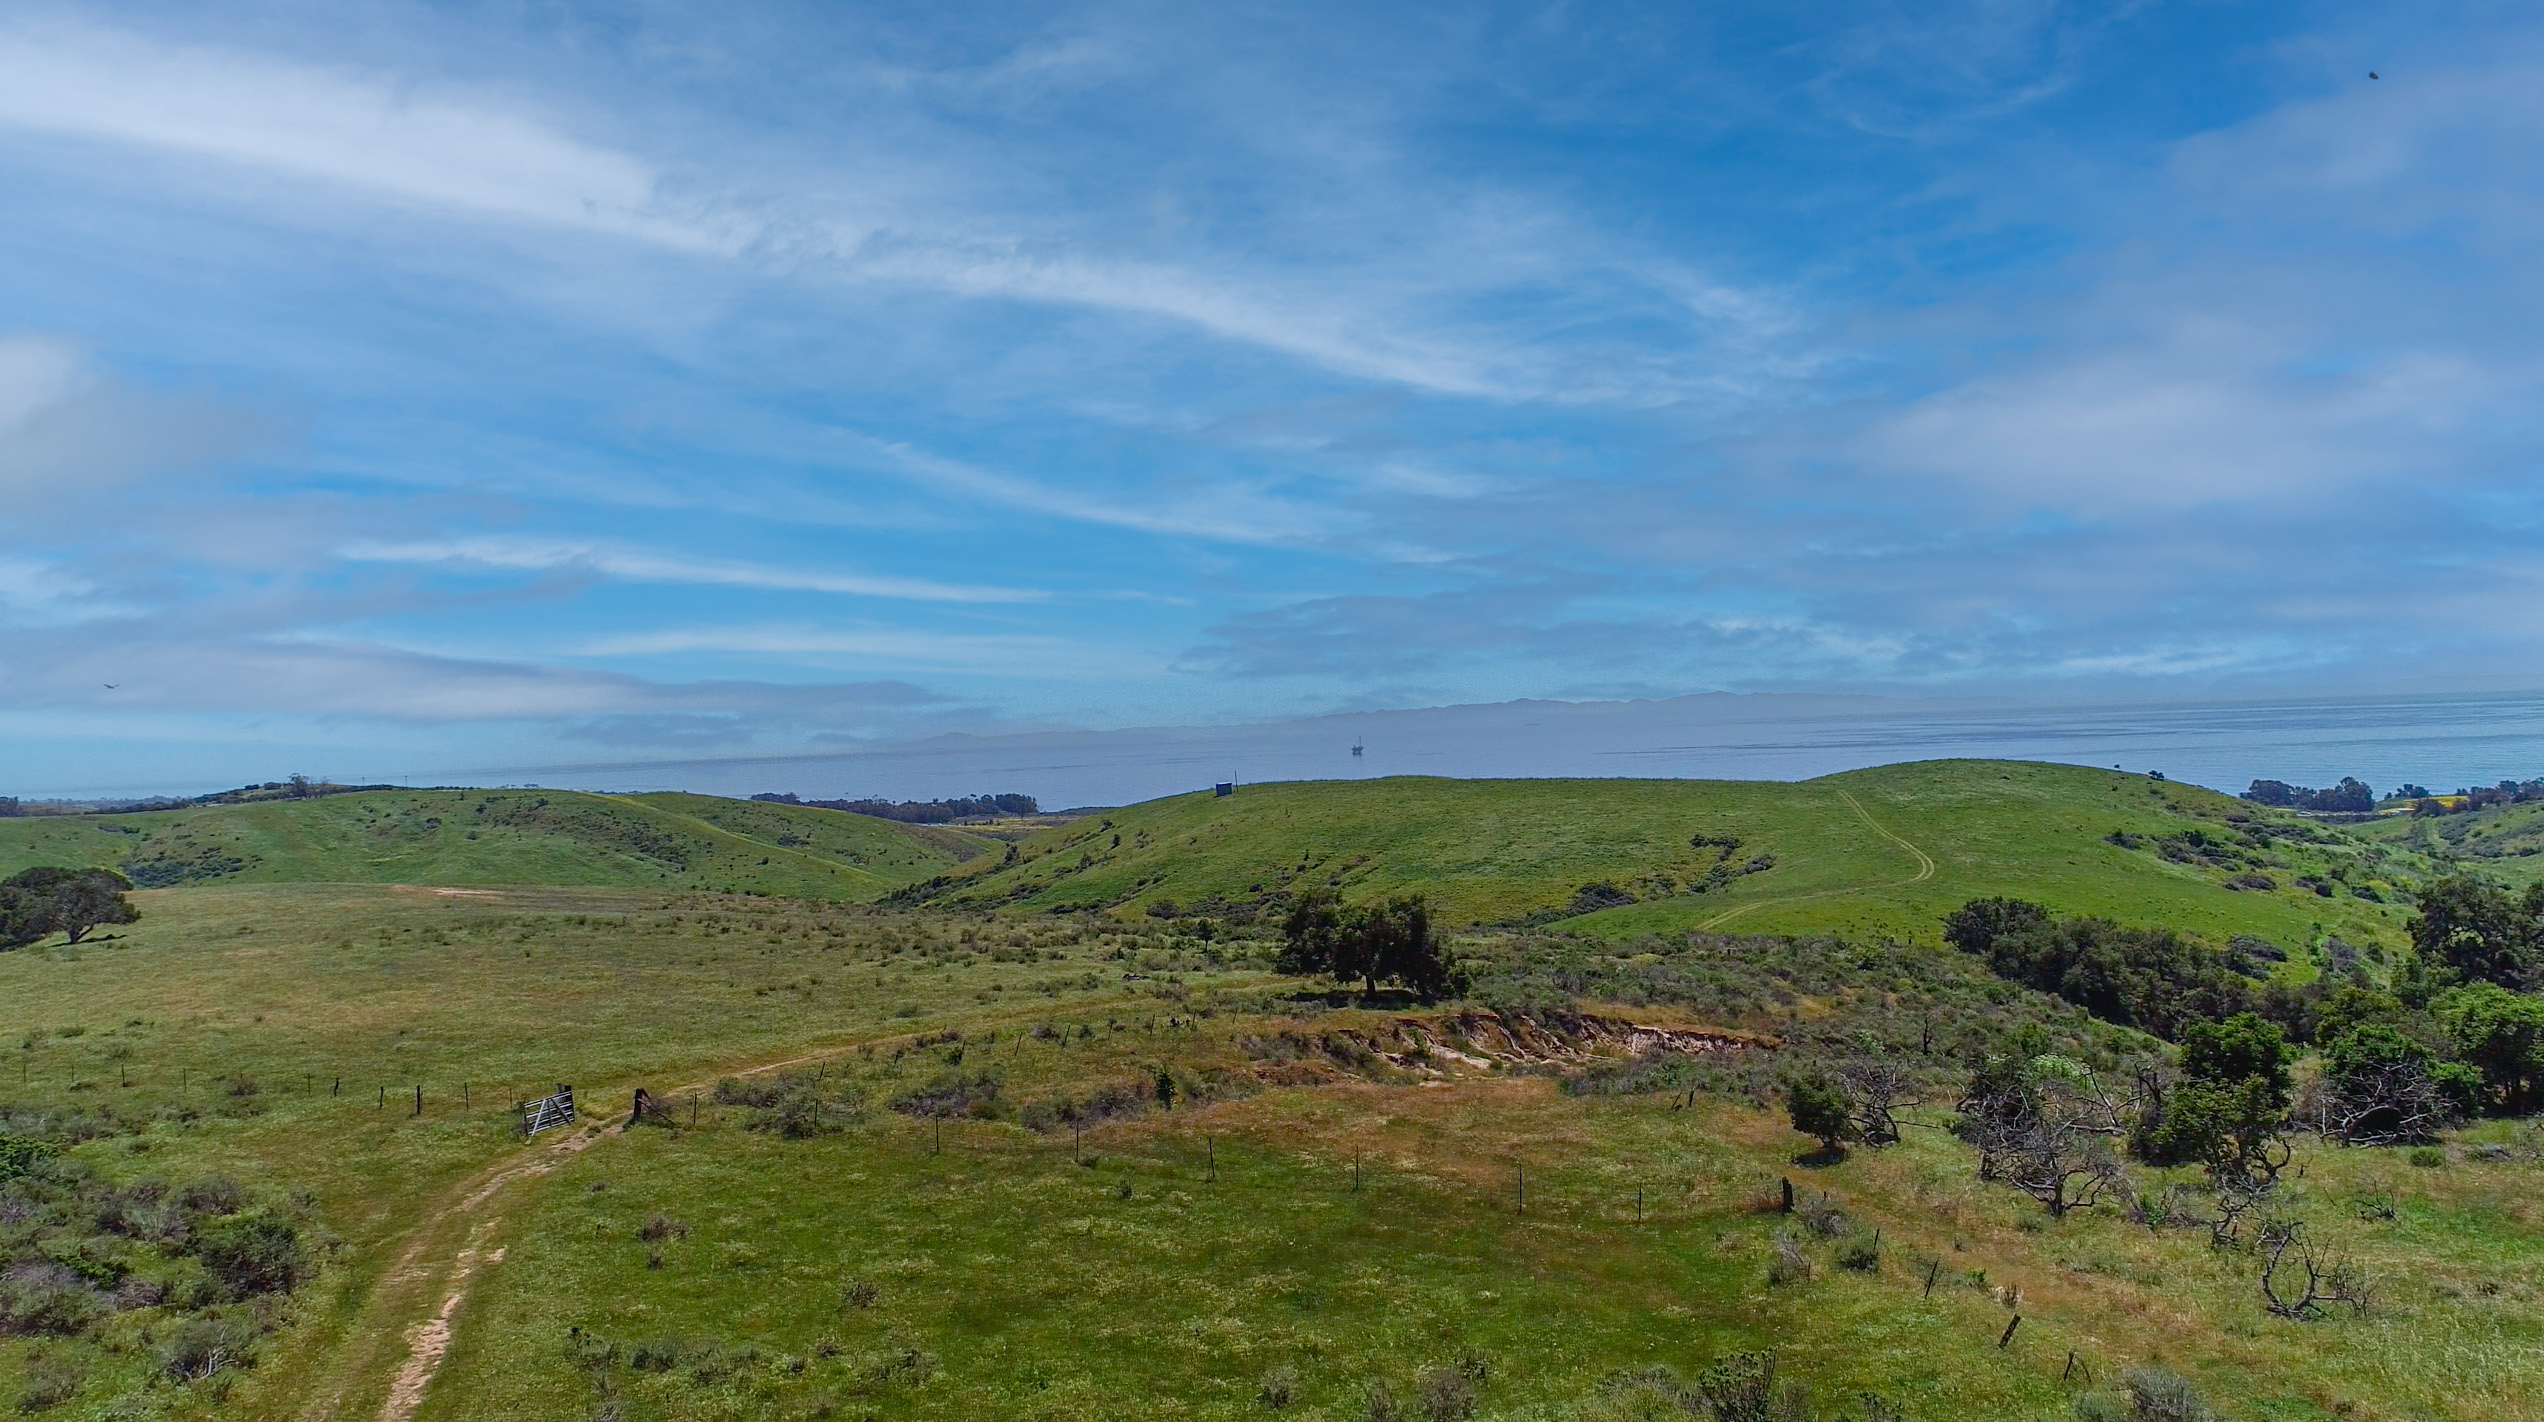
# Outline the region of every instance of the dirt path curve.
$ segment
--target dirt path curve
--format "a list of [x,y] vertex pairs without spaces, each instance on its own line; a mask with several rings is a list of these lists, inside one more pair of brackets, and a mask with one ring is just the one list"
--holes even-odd
[[1920,848],[1877,822],[1854,796],[1844,788],[1830,787],[1870,829],[1907,852],[1918,865],[1916,872],[1903,879],[1868,885],[1853,885],[1756,900],[1737,906],[1697,924],[1698,931],[1707,931],[1760,907],[1776,904],[1796,902],[1874,889],[1901,887],[1931,879],[1937,871],[1935,861]]
[[[364,1307],[364,1322],[352,1333],[331,1382],[296,1413],[301,1422],[343,1422],[386,1375],[389,1387],[375,1415],[377,1422],[411,1422],[448,1353],[474,1278],[503,1259],[504,1248],[486,1248],[522,1193],[511,1188],[545,1176],[591,1146],[623,1132],[624,1119],[587,1118],[573,1133],[516,1149],[455,1185],[415,1226],[405,1246]],[[715,1078],[744,1077],[832,1061],[861,1049],[911,1040],[920,1034],[902,1031],[716,1073]],[[681,1085],[662,1093],[665,1097],[711,1089],[712,1080]]]

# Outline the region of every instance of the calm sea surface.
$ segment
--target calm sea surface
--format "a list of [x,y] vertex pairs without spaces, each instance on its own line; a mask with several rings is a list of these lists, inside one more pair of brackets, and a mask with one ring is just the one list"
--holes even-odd
[[1395,774],[1796,779],[1904,760],[1962,757],[2031,759],[2151,771],[2233,792],[2262,777],[2320,786],[2354,774],[2384,792],[2407,780],[2438,789],[2544,775],[2544,694],[2186,705],[1977,706],[1862,698],[1718,695],[1623,703],[1526,702],[1347,715],[1259,725],[948,737],[845,754],[504,770],[488,776],[591,789],[683,789],[729,794],[789,790],[812,798],[859,794],[918,799],[994,791],[1032,793],[1049,806],[1121,804],[1220,782],[1353,778]]

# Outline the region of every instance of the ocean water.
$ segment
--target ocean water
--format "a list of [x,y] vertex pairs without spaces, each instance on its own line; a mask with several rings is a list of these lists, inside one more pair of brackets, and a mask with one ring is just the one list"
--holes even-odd
[[1897,761],[1964,757],[2038,760],[2149,771],[2235,793],[2259,777],[2323,786],[2353,774],[2385,792],[2408,780],[2438,790],[2544,775],[2544,695],[2438,696],[2165,705],[2055,706],[1853,697],[1712,694],[1655,701],[1573,703],[1533,701],[1341,715],[1265,724],[947,737],[834,754],[497,769],[483,779],[588,789],[683,789],[725,795],[787,790],[810,798],[872,795],[906,800],[999,791],[1034,794],[1048,807],[1122,804],[1225,782],[1363,778],[1383,775],[1669,777],[1793,780]]

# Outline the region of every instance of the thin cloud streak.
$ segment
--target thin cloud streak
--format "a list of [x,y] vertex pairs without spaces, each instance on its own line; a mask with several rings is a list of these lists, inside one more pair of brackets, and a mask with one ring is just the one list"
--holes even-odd
[[708,654],[862,659],[873,664],[945,670],[996,671],[1020,675],[1089,679],[1154,673],[1156,665],[1123,653],[1058,636],[1007,636],[781,624],[735,626],[692,626],[606,636],[574,646],[571,655],[588,658],[641,658],[703,653]]
[[1040,590],[946,584],[922,580],[708,561],[598,544],[524,538],[475,537],[411,543],[353,542],[336,549],[336,555],[349,561],[435,565],[475,570],[587,573],[638,582],[729,586],[948,603],[1018,603],[1044,601],[1050,594]]

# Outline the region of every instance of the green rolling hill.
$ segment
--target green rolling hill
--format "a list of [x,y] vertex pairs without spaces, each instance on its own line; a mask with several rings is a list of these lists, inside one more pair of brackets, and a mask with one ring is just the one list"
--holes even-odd
[[0,875],[36,864],[110,867],[151,888],[198,883],[342,882],[477,887],[536,885],[736,890],[833,901],[864,901],[953,868],[995,845],[960,831],[912,826],[829,810],[675,794],[618,797],[549,790],[382,791],[126,814],[0,820]]
[[1308,887],[1329,886],[1353,901],[1418,889],[1451,924],[1544,921],[1621,937],[1702,929],[1936,940],[1940,915],[1974,895],[2009,894],[2132,923],[2167,925],[2216,938],[2245,932],[2297,945],[2330,933],[2358,942],[2398,942],[2406,912],[2396,892],[2429,870],[2429,860],[2195,787],[2081,767],[2017,762],[1937,761],[1882,767],[1798,783],[1611,779],[1470,781],[1422,778],[1250,785],[1227,799],[1201,793],[1148,802],[1046,831],[1023,842],[1011,861],[984,860],[902,897],[959,905],[1142,912],[1167,901],[1185,912],[1227,904],[1265,904]]

